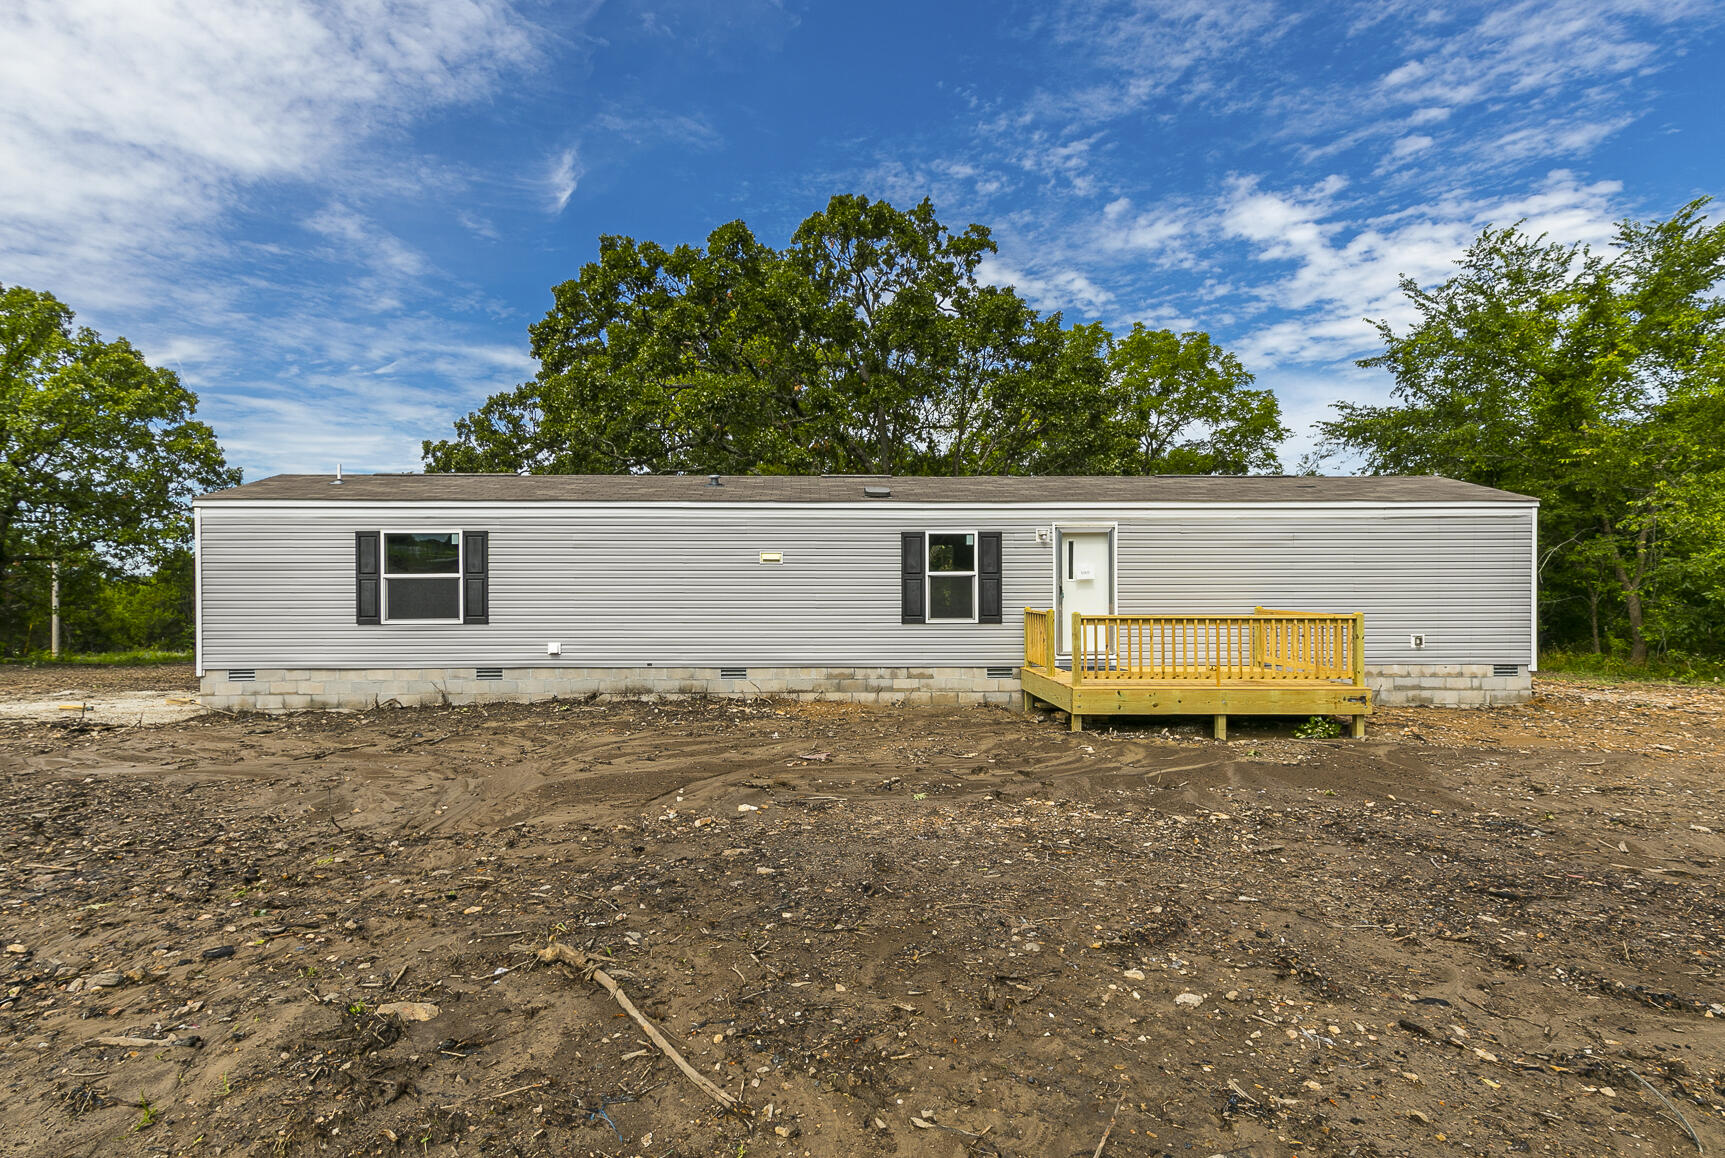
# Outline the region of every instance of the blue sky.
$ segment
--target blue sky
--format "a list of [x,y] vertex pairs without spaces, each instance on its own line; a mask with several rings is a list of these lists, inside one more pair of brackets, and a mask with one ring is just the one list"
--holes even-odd
[[1367,318],[1406,319],[1397,276],[1436,281],[1483,225],[1519,220],[1562,239],[1604,244],[1618,218],[1666,216],[1691,197],[1725,192],[1724,2],[1561,0],[1524,4],[1223,2],[837,3],[698,0],[565,4],[468,0],[14,0],[1,8],[0,282],[53,291],[107,336],[124,334],[196,389],[232,460],[251,478],[283,471],[416,469],[420,438],[445,436],[453,417],[533,374],[525,330],[609,232],[676,244],[740,217],[774,245],[833,193],[860,192],[905,204],[929,196],[947,224],[988,223],[1001,246],[986,274],[1068,318],[1210,331],[1278,394],[1295,435],[1283,455],[1291,467],[1332,400],[1383,398],[1389,380],[1351,364],[1376,346]]

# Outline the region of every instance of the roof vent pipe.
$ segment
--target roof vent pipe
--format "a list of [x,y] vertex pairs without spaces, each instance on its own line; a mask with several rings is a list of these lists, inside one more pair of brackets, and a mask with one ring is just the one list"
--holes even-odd
[[342,465],[338,462],[336,470],[336,475],[331,485],[340,485],[343,483],[342,470]]
[[708,476],[708,485],[714,487],[718,487],[723,485],[721,481],[721,476],[715,473]]

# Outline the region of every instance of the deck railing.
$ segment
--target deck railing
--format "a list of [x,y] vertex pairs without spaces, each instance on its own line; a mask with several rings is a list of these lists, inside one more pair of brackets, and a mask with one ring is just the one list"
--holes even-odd
[[1057,628],[1056,613],[1053,609],[1041,610],[1026,608],[1024,632],[1024,666],[1053,670],[1057,662]]
[[[1344,681],[1363,687],[1363,616],[1293,612],[1259,608],[1249,615],[1071,615],[1072,680],[1137,680],[1202,682],[1299,680]],[[1051,672],[1056,668],[1057,635],[1054,611],[1025,608],[1025,666]]]

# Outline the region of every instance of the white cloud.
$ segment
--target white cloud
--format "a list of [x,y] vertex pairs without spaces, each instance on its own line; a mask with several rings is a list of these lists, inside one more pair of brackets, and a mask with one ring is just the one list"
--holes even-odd
[[0,190],[0,253],[34,277],[49,275],[63,292],[68,280],[102,299],[147,298],[152,282],[144,273],[152,259],[197,260],[220,248],[218,240],[196,229],[232,208],[257,182],[327,178],[353,162],[356,146],[437,106],[471,99],[490,89],[502,73],[529,63],[534,53],[527,26],[503,0],[246,0],[212,5],[198,0],[17,0],[0,7],[0,42],[7,44],[7,64],[0,75]]
[[1392,146],[1391,152],[1392,158],[1399,160],[1407,158],[1431,148],[1435,142],[1434,138],[1428,135],[1418,134],[1413,134],[1396,140]]
[[583,172],[577,150],[571,147],[563,150],[550,159],[544,181],[550,212],[554,216],[562,213],[576,189]]
[[978,267],[978,278],[985,283],[1015,288],[1021,297],[1037,308],[1046,311],[1067,309],[1077,306],[1094,312],[1104,309],[1113,299],[1113,294],[1099,285],[1086,274],[1076,269],[1051,269],[1036,273],[1027,272],[991,256],[983,258]]
[[1287,266],[1286,274],[1261,280],[1254,292],[1270,307],[1290,314],[1245,333],[1239,346],[1250,365],[1326,362],[1360,356],[1375,347],[1375,335],[1363,318],[1384,319],[1400,326],[1411,319],[1411,310],[1398,288],[1404,275],[1429,286],[1451,275],[1453,264],[1486,225],[1506,226],[1521,222],[1526,232],[1598,246],[1609,243],[1618,214],[1615,199],[1622,189],[1618,182],[1581,183],[1572,172],[1556,169],[1534,191],[1508,198],[1449,198],[1378,218],[1359,218],[1358,207],[1338,200],[1340,186],[1334,181],[1286,193],[1266,190],[1258,179],[1238,178],[1220,206],[1220,237],[1244,242],[1253,260]]
[[420,465],[420,439],[447,436],[454,419],[492,394],[530,378],[537,367],[521,343],[490,342],[444,316],[418,313],[347,321],[318,310],[273,319],[269,344],[288,360],[265,375],[232,380],[231,359],[219,353],[215,363],[185,366],[184,377],[203,399],[200,416],[216,425],[231,461],[248,464],[248,477],[281,471],[328,470],[338,461],[355,470],[415,470]]
[[432,272],[434,267],[423,254],[360,214],[340,204],[331,204],[303,222],[308,229],[324,237],[335,247],[334,257],[361,264],[382,275],[393,278],[415,278]]

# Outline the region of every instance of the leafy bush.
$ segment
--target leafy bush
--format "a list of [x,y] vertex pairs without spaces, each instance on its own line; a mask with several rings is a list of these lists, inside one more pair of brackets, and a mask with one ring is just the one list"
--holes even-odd
[[1293,735],[1297,738],[1308,739],[1319,739],[1336,738],[1343,734],[1343,726],[1333,718],[1319,715],[1314,715],[1294,729]]

